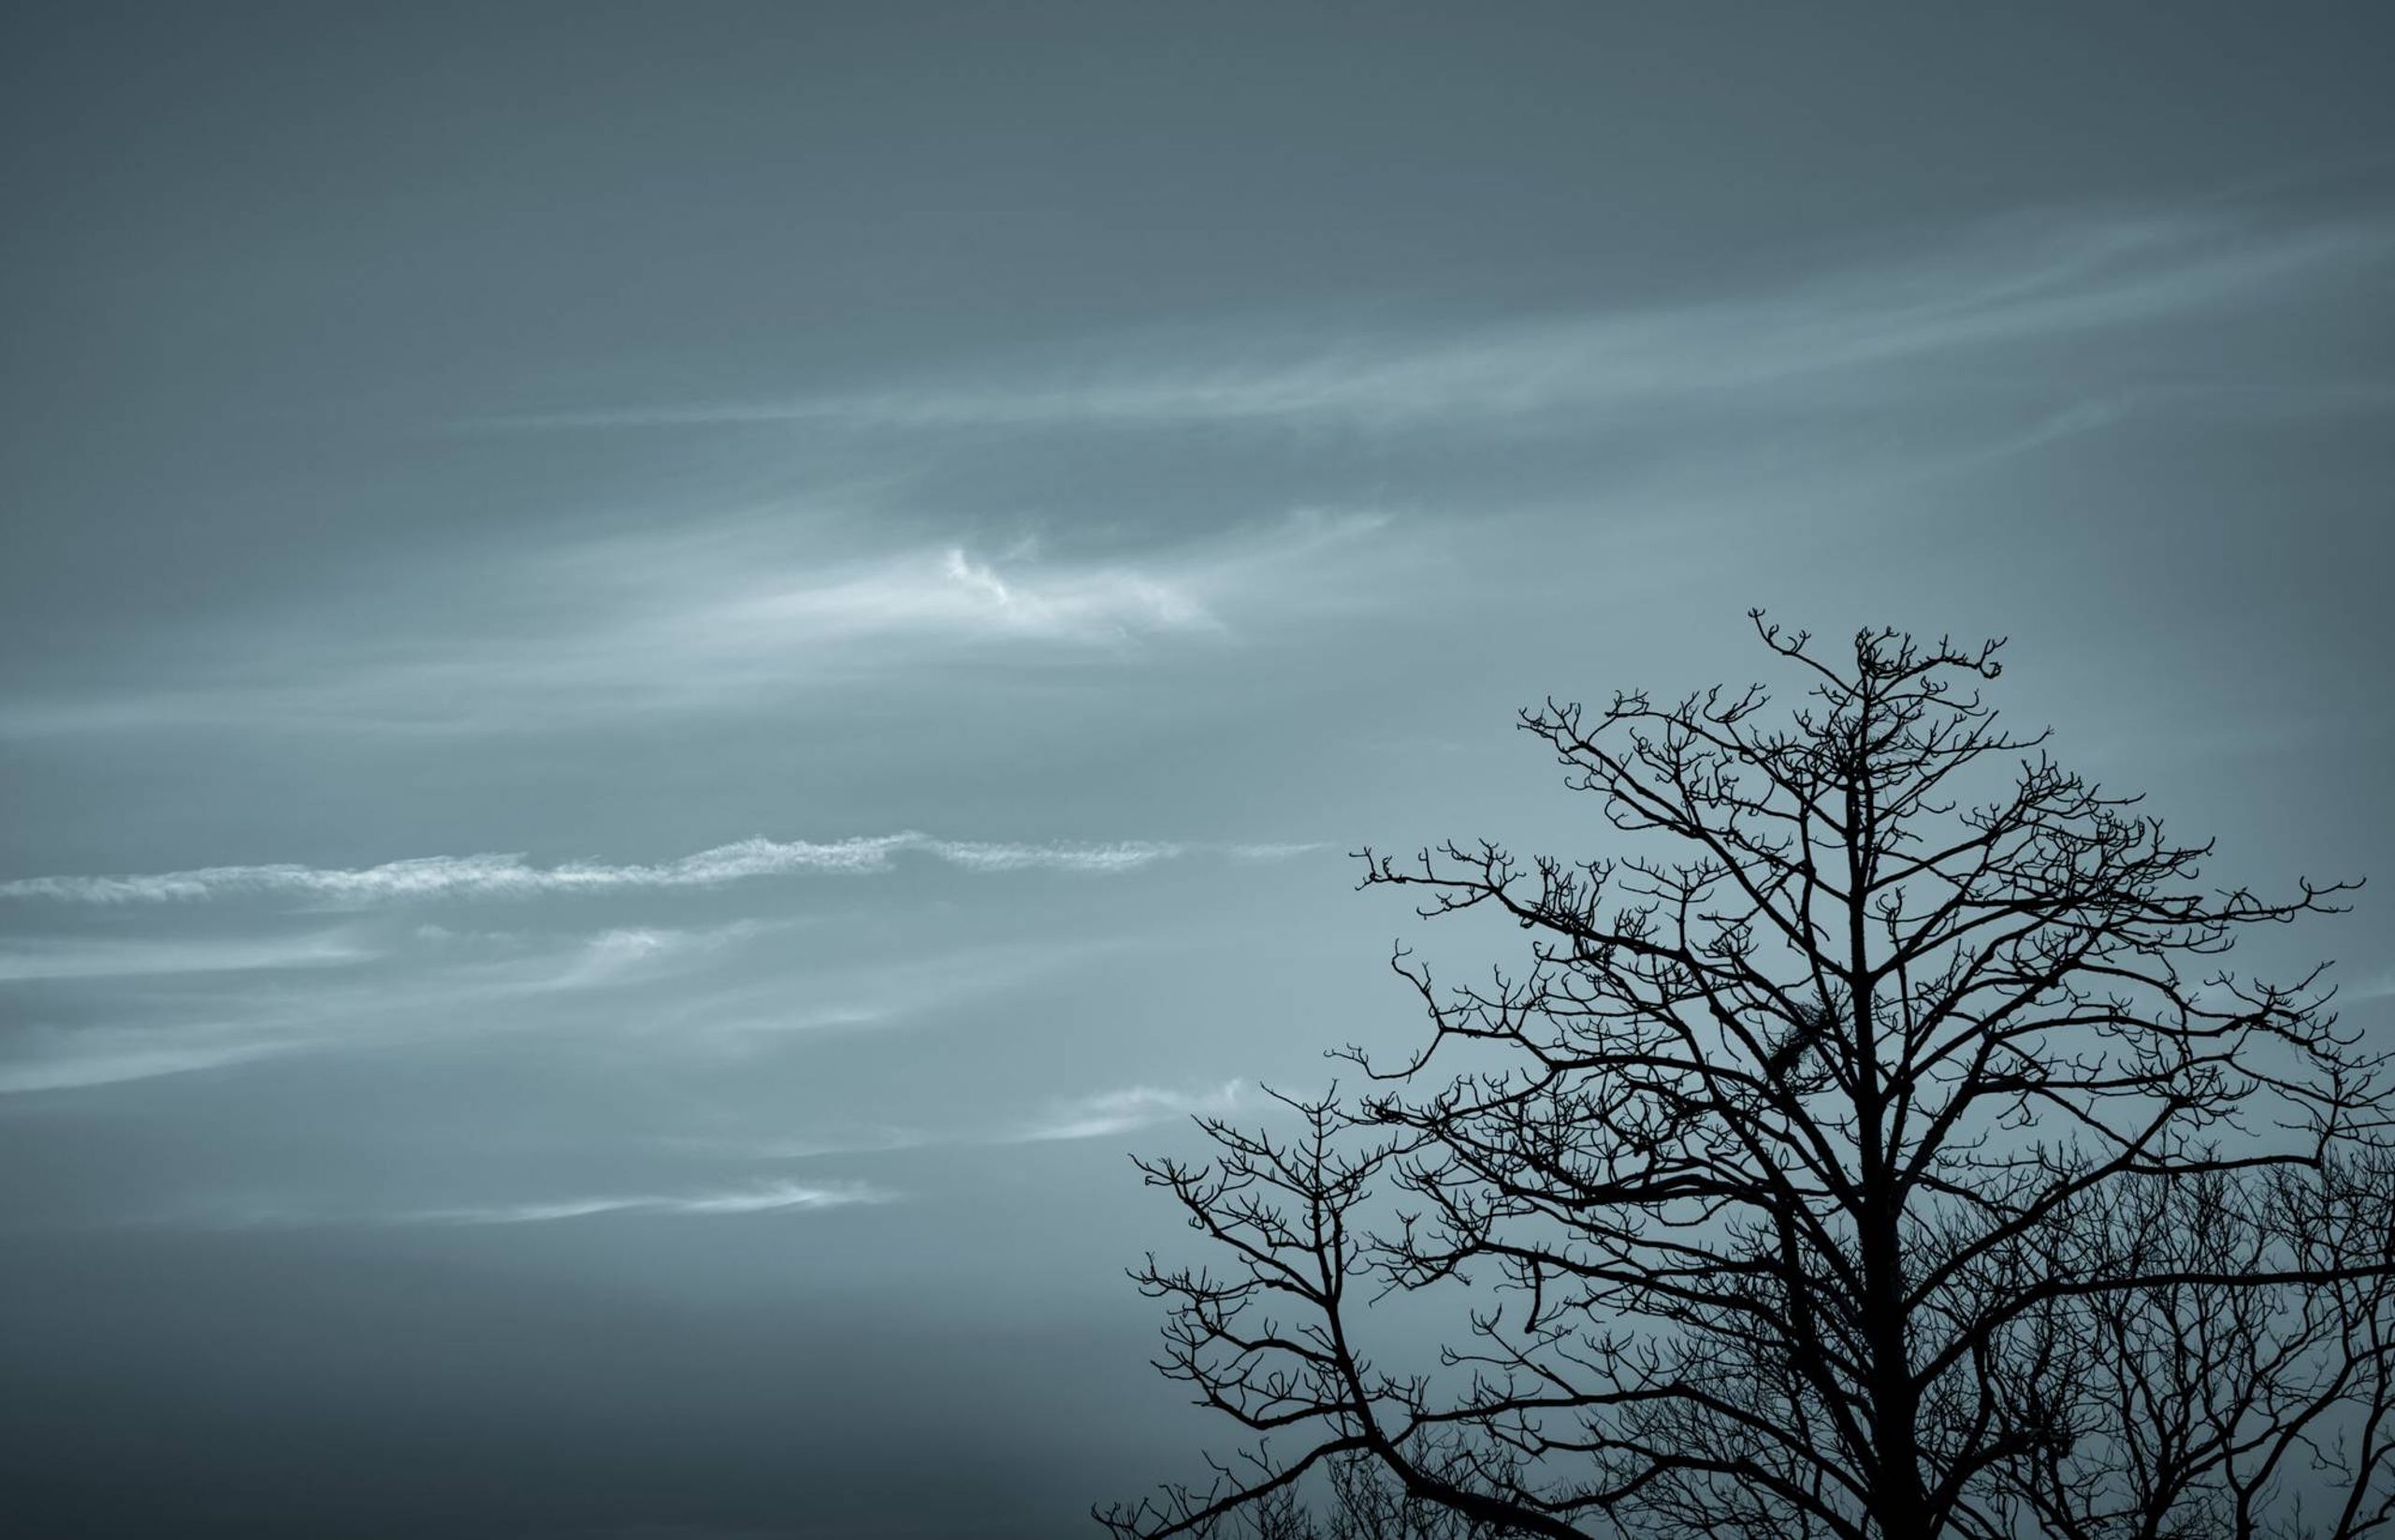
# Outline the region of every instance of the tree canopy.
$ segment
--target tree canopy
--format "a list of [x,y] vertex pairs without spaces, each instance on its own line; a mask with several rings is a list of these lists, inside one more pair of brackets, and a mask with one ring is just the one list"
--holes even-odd
[[[1426,1012],[1428,1033],[1397,1060],[1343,1048],[1362,1094],[1298,1099],[1255,1128],[1206,1118],[1212,1158],[1141,1162],[1212,1248],[1198,1266],[1151,1259],[1133,1275],[1169,1309],[1160,1368],[1246,1436],[1211,1477],[1100,1515],[1117,1534],[1979,1537],[2360,1537],[2395,1518],[2395,1157],[2385,1049],[2338,1023],[2324,966],[2274,982],[2231,971],[2223,957],[2243,933],[2339,909],[2355,884],[2302,881],[2280,896],[2202,881],[2211,844],[2175,839],[2156,816],[2056,763],[2042,734],[2012,734],[1983,698],[2001,649],[1868,630],[1835,650],[1753,616],[1758,639],[1804,691],[1783,705],[1760,685],[1660,701],[1632,690],[1596,710],[1552,701],[1519,717],[1601,810],[1612,851],[1577,861],[1452,842],[1401,860],[1364,850],[1362,886],[1410,891],[1423,917],[1500,916],[1529,937],[1519,963],[1451,985],[1401,946],[1392,962]],[[1431,1357],[1378,1322],[1452,1300],[1453,1330]]]

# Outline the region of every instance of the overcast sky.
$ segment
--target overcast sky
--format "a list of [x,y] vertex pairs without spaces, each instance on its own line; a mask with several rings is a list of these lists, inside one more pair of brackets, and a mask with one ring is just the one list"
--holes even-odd
[[[1351,849],[1485,835],[1589,856],[1604,832],[1509,721],[1522,703],[1767,676],[1746,609],[1836,635],[1868,623],[2014,638],[1996,701],[2080,764],[2221,845],[2224,879],[2395,874],[2388,785],[2395,391],[2395,32],[2383,7],[1928,7],[206,6],[10,7],[0,45],[0,1487],[45,1536],[1038,1537],[1081,1533],[1085,1505],[1194,1474],[1207,1424],[1144,1367],[1155,1318],[1120,1270],[1183,1235],[1125,1158],[1183,1140],[1185,1116],[1327,1081],[1321,1049],[1414,1027],[1386,954],[1411,914],[1352,886]],[[2395,967],[2385,894],[2300,944],[2339,960],[2351,1021],[2386,1021]]]

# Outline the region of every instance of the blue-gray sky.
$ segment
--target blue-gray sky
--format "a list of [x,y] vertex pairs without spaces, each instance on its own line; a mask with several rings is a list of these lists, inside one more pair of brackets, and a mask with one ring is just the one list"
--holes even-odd
[[[2387,784],[2395,344],[2395,38],[2381,7],[520,6],[10,7],[0,58],[0,1485],[45,1534],[667,1537],[1072,1534],[1086,1504],[1194,1472],[1202,1422],[1143,1367],[1153,1318],[1118,1270],[1180,1234],[1123,1158],[1178,1140],[1181,1117],[1326,1080],[1320,1049],[1413,1026],[1383,961],[1407,913],[1348,892],[1347,850],[1485,834],[1592,855],[1603,831],[1508,723],[1523,702],[1752,676],[1748,606],[1832,634],[1868,623],[2015,637],[1999,701],[2080,763],[2221,842],[2224,878],[2395,874]],[[2386,1021],[2395,952],[2376,892],[2298,948],[2338,957],[2355,1020]]]

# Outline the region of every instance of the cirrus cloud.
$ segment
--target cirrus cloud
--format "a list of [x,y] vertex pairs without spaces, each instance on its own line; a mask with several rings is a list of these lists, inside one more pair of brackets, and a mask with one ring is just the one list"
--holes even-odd
[[960,870],[980,873],[1052,872],[1088,875],[1123,874],[1204,851],[1243,862],[1285,860],[1323,848],[1317,843],[1203,845],[1154,839],[1088,843],[948,840],[913,831],[822,842],[749,837],[655,864],[567,862],[543,867],[514,852],[409,858],[361,868],[321,868],[290,864],[225,865],[151,874],[40,876],[0,881],[0,898],[103,905],[200,901],[245,896],[292,896],[344,906],[457,898],[502,898],[645,889],[697,889],[780,876],[878,874],[891,871],[900,854],[918,855]]

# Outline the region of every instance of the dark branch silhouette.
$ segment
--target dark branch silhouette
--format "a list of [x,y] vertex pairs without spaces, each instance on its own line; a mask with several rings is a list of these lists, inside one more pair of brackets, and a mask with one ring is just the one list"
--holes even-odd
[[[1208,1163],[1141,1162],[1214,1249],[1214,1268],[1143,1267],[1134,1277],[1170,1309],[1160,1369],[1255,1439],[1209,1480],[1100,1515],[1116,1534],[1967,1537],[2359,1539],[2395,1521],[2395,1171],[2384,1054],[2339,1025],[2319,967],[2287,983],[2243,978],[2216,962],[2244,930],[2339,909],[2343,882],[2273,898],[2199,883],[2209,851],[2003,730],[1978,688],[1998,676],[1997,649],[1866,631],[1836,658],[1754,616],[1759,637],[1808,688],[1794,709],[1777,713],[1761,687],[1658,702],[1628,692],[1599,712],[1553,702],[1520,718],[1600,806],[1623,850],[1579,864],[1453,842],[1401,862],[1365,850],[1363,886],[1414,890],[1424,918],[1495,913],[1531,937],[1520,971],[1444,987],[1402,948],[1392,961],[1429,1013],[1428,1039],[1399,1063],[1344,1049],[1368,1094],[1288,1103],[1292,1133],[1201,1121],[1217,1150]],[[1384,1362],[1366,1344],[1376,1303],[1414,1316],[1453,1292],[1470,1301],[1435,1362]]]

